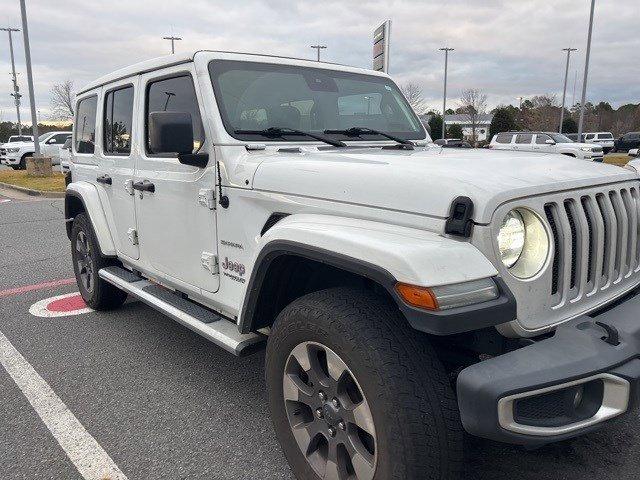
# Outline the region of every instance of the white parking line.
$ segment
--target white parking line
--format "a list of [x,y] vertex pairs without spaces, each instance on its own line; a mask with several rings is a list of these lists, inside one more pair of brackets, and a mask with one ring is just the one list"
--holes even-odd
[[127,480],[126,476],[92,436],[86,430],[79,421],[44,380],[15,348],[1,331],[0,334],[0,363],[12,378],[82,476],[88,480]]

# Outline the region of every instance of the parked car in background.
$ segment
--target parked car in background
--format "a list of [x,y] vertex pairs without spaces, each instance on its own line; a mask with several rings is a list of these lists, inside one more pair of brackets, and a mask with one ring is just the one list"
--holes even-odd
[[564,135],[553,132],[503,132],[494,136],[490,144],[492,149],[505,150],[525,151],[545,153],[555,153],[590,161],[602,162],[604,158],[603,150],[601,146],[592,144],[574,142]]
[[461,139],[439,139],[434,142],[435,144],[445,148],[472,148],[471,144]]
[[584,143],[595,144],[600,145],[603,149],[604,154],[606,154],[613,150],[614,146],[614,135],[610,132],[595,132],[584,134],[583,139]]
[[630,132],[623,135],[617,139],[614,143],[614,152],[626,152],[632,149],[640,148],[640,132]]
[[640,149],[630,149],[628,153],[630,157],[639,157],[640,155]]
[[[35,149],[35,145],[33,141],[27,142],[18,142],[11,144],[6,144],[0,147],[0,162],[7,165],[15,169],[26,169],[26,159],[34,155]],[[68,131],[56,131],[49,132],[39,136],[40,148],[42,155],[50,157],[52,161],[52,165],[58,165],[60,161],[61,148],[67,140],[72,134]]]

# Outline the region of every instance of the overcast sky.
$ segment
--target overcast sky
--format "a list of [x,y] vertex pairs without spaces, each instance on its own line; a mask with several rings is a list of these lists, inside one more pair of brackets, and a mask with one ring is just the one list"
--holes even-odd
[[[441,109],[443,54],[437,49],[445,44],[456,49],[450,56],[448,104],[455,107],[463,89],[478,88],[487,93],[490,107],[503,103],[517,104],[516,97],[552,93],[561,96],[565,57],[561,49],[568,46],[579,48],[570,67],[568,101],[572,102],[575,73],[578,79],[575,99],[579,100],[588,24],[590,0],[477,0],[473,1],[387,0],[294,1],[282,0],[27,0],[38,107],[43,118],[49,113],[51,85],[70,79],[78,87],[99,76],[126,65],[169,53],[170,45],[161,36],[173,33],[185,39],[177,44],[177,51],[200,48],[242,51],[312,58],[316,53],[308,46],[319,42],[328,46],[321,54],[326,61],[371,68],[372,31],[388,17],[393,21],[390,72],[399,84],[409,81],[421,84],[428,105]],[[640,0],[597,0],[588,95],[590,101],[608,100],[612,105],[640,102]],[[0,32],[0,107],[2,120],[15,120],[15,109],[12,104],[8,44],[5,32]],[[15,38],[16,60],[23,100],[22,117],[28,117],[27,86],[21,32]],[[0,0],[0,24],[20,27],[19,0]]]

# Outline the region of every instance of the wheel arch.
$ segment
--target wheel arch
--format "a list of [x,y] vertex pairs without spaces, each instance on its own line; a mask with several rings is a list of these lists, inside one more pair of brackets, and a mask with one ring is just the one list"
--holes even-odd
[[65,196],[65,218],[67,235],[71,240],[71,235],[72,223],[75,216],[81,213],[85,213],[88,217],[97,240],[99,244],[100,251],[103,256],[116,256],[116,251],[114,242],[110,232],[105,214],[96,187],[86,182],[75,182],[70,184],[67,188]]
[[495,276],[497,272],[491,263],[471,244],[446,238],[429,232],[371,221],[343,218],[324,215],[293,215],[281,220],[264,235],[249,278],[238,321],[240,331],[244,333],[272,325],[280,311],[293,300],[312,291],[339,286],[360,286],[373,290],[397,307],[415,329],[443,336],[514,320],[515,316],[515,301],[502,282],[498,287],[505,293],[495,303],[489,302],[483,308],[486,312],[471,311],[468,307],[444,312],[431,312],[411,307],[400,298],[395,287],[400,282],[423,286],[441,285]]

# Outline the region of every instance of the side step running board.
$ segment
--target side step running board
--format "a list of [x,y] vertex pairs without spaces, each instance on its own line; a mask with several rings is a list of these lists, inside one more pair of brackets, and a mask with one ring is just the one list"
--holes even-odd
[[121,267],[107,267],[98,271],[101,278],[173,319],[233,354],[238,356],[253,352],[263,345],[266,339],[263,335],[253,333],[243,334],[239,332],[236,324],[203,307],[196,303],[182,297],[172,291],[159,286]]

